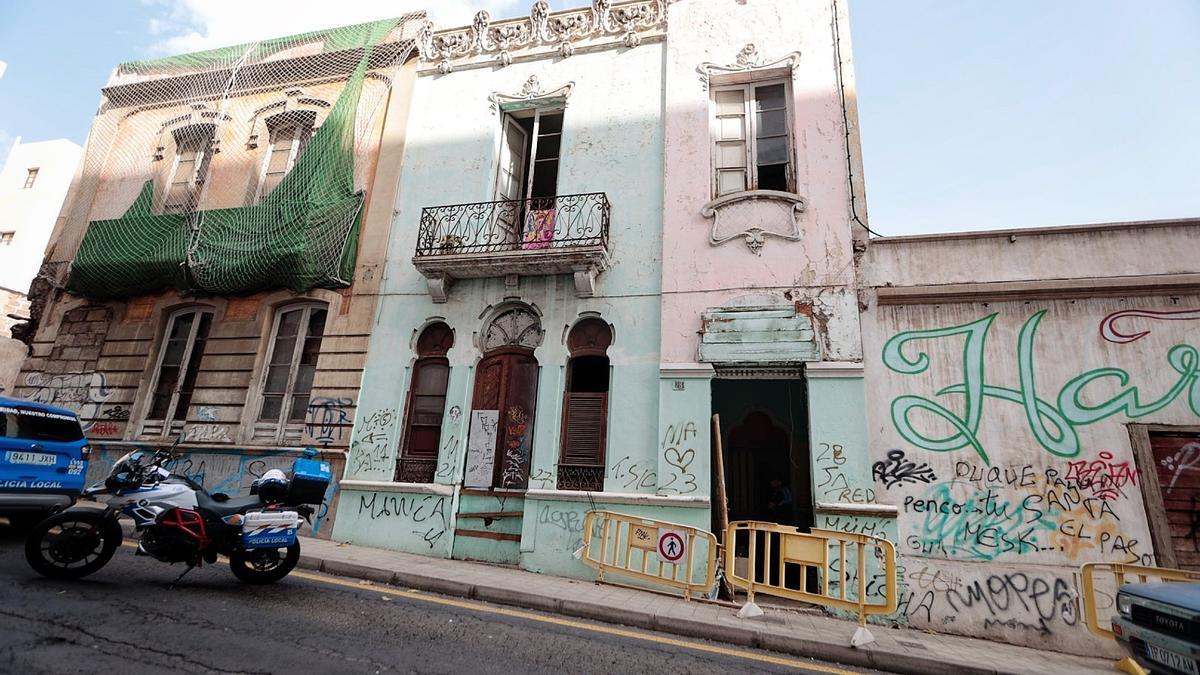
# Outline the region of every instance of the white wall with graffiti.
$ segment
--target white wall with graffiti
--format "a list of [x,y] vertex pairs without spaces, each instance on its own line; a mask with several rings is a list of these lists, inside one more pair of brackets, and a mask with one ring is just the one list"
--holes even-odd
[[[956,290],[977,295],[954,302],[954,290],[944,286],[945,299],[904,300],[900,294],[879,292],[864,315],[864,343],[873,480],[879,502],[899,507],[898,548],[902,554],[902,618],[912,626],[1081,653],[1096,653],[1113,647],[1086,632],[1077,595],[1079,564],[1100,561],[1153,565],[1159,561],[1143,496],[1144,480],[1164,481],[1164,494],[1175,484],[1169,477],[1200,470],[1200,445],[1173,458],[1139,462],[1131,437],[1130,423],[1186,428],[1200,423],[1200,294],[1095,297],[1096,290],[1055,290],[1056,297],[994,300],[963,286]],[[926,271],[925,284],[937,284],[937,271]]]

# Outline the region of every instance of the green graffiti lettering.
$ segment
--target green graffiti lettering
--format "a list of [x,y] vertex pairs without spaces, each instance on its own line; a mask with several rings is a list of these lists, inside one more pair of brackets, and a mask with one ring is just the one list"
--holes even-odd
[[[1030,431],[1045,450],[1058,457],[1076,457],[1081,449],[1076,427],[1088,425],[1117,414],[1135,419],[1163,409],[1182,396],[1193,413],[1200,417],[1200,351],[1188,344],[1175,345],[1167,354],[1167,363],[1179,376],[1169,390],[1156,400],[1143,402],[1138,386],[1130,384],[1130,375],[1120,368],[1104,367],[1086,371],[1067,382],[1059,392],[1054,405],[1038,396],[1035,362],[1035,343],[1037,330],[1047,310],[1041,310],[1029,317],[1021,328],[1017,343],[1018,389],[987,384],[985,380],[984,345],[997,313],[959,326],[899,333],[884,343],[881,360],[888,369],[901,374],[916,375],[930,369],[930,357],[922,350],[910,359],[903,351],[908,342],[965,335],[962,353],[962,381],[939,389],[934,396],[962,396],[964,415],[933,400],[912,394],[899,396],[892,401],[891,410],[893,425],[902,438],[916,447],[935,452],[946,452],[970,447],[990,466],[989,455],[977,436],[983,413],[983,400],[990,398],[1021,405]],[[954,432],[941,438],[923,433],[912,424],[911,415],[914,410],[925,411],[949,424]],[[1084,401],[1084,389],[1090,384],[1101,380],[1115,380],[1122,390],[1108,400],[1093,405]]]

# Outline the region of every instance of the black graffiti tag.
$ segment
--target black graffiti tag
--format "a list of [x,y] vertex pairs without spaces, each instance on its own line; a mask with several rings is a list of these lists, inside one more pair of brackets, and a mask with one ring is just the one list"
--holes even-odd
[[872,473],[875,480],[884,484],[885,488],[889,489],[898,483],[931,483],[937,479],[933,469],[923,462],[919,465],[915,462],[906,460],[904,450],[894,449],[886,452],[886,459],[875,462],[872,466]]

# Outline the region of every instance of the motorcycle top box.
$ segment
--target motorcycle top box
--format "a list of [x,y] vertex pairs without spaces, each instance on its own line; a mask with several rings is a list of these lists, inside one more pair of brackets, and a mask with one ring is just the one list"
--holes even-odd
[[332,471],[329,463],[315,458],[315,452],[309,451],[310,456],[296,459],[293,463],[292,474],[287,502],[291,504],[319,504],[323,502],[325,495],[332,480]]

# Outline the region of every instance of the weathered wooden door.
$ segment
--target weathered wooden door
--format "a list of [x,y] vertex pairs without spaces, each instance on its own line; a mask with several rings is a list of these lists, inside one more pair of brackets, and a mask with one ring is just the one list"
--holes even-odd
[[[1157,551],[1159,564],[1191,570],[1200,570],[1200,432],[1150,431],[1149,436],[1150,457],[1140,458],[1144,496]],[[1114,485],[1122,481],[1111,478],[1115,474],[1119,479],[1130,475],[1127,471],[1120,473],[1110,471],[1104,480]],[[1149,480],[1157,482],[1157,490],[1146,478],[1147,470],[1152,467],[1154,476]]]
[[491,486],[508,489],[523,489],[527,488],[531,459],[538,376],[538,364],[531,351],[525,349],[507,348],[488,353],[478,366],[472,404],[473,411],[497,411],[496,437]]

